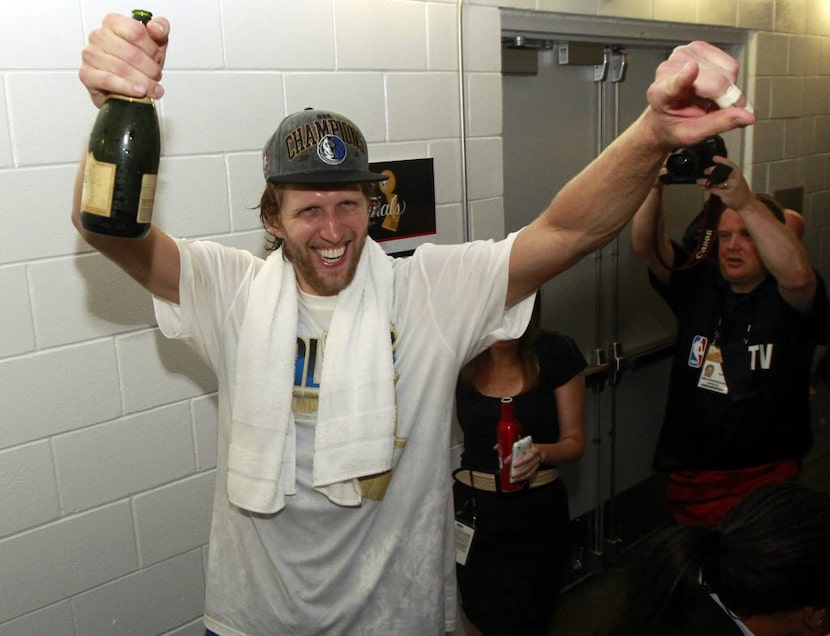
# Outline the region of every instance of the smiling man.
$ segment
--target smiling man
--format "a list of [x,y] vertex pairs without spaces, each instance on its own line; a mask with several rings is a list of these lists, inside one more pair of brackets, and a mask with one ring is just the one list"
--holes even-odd
[[[712,45],[697,42],[677,48],[657,70],[643,115],[551,201],[550,205],[526,228],[499,241],[476,241],[460,245],[421,245],[409,258],[393,259],[366,235],[375,187],[385,176],[369,171],[366,140],[354,122],[329,110],[305,110],[287,116],[263,148],[264,185],[259,214],[275,248],[266,260],[215,242],[173,238],[153,224],[144,239],[115,239],[86,232],[79,223],[83,161],[76,184],[72,218],[82,237],[153,293],[159,327],[166,336],[185,340],[210,364],[218,378],[219,432],[215,498],[206,576],[205,623],[210,632],[223,636],[392,634],[396,636],[434,636],[454,629],[456,601],[449,442],[454,390],[460,367],[495,341],[519,337],[526,327],[537,287],[617,236],[644,198],[668,150],[755,121],[735,83],[737,62]],[[79,75],[97,107],[111,94],[162,97],[160,81],[170,29],[167,19],[155,18],[145,26],[125,16],[110,15],[90,34]],[[539,468],[539,454],[516,463],[531,474]]]
[[260,215],[264,227],[274,238],[272,245],[274,249],[282,247],[285,258],[291,262],[296,272],[298,285],[303,292],[323,296],[336,295],[346,287],[354,277],[368,233],[369,217],[367,210],[375,192],[374,184],[387,179],[386,174],[369,172],[366,143],[361,132],[351,121],[336,113],[307,109],[284,119],[277,130],[267,143],[263,152],[264,175],[267,183],[260,207]]
[[281,244],[285,258],[294,265],[299,288],[307,293],[323,296],[336,295],[350,283],[355,274],[368,232],[367,197],[358,185],[345,185],[329,190],[320,190],[318,186],[287,185],[283,188],[274,187],[273,182],[267,187],[277,189],[274,199],[280,201],[278,210],[265,204],[262,210],[264,225]]
[[814,347],[828,338],[830,309],[823,281],[812,268],[803,243],[785,223],[784,213],[774,200],[752,193],[738,166],[722,157],[715,161],[732,166],[732,174],[721,184],[699,183],[719,198],[723,205],[717,227],[717,260],[707,258],[690,268],[680,267],[689,260],[685,250],[656,228],[663,228],[659,182],[635,215],[632,230],[632,247],[649,266],[651,282],[677,316],[678,329],[665,415],[655,455],[654,467],[667,473],[667,499],[678,523],[701,523],[715,527],[724,513],[742,496],[761,483],[795,478],[812,441],[809,395],[809,375]]

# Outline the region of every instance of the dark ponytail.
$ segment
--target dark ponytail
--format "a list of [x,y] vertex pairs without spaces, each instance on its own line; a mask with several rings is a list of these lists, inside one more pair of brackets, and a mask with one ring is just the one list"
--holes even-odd
[[709,592],[703,584],[703,572],[707,576],[718,576],[720,536],[717,530],[702,526],[672,526],[659,531],[633,554],[633,563],[628,572],[629,583],[622,621],[613,633],[617,636],[656,636],[663,633],[662,626],[680,617],[685,609]]
[[721,578],[712,585],[725,605],[738,616],[745,617],[830,605],[830,494],[811,489],[794,482],[781,482],[763,486],[755,490],[725,515],[721,525],[722,538]]
[[717,530],[696,526],[673,526],[659,531],[632,555],[634,564],[629,573],[626,604],[619,627],[611,633],[615,636],[663,636],[703,603],[709,604],[708,594],[714,593],[732,614],[744,619],[809,608],[830,607],[830,493],[818,491],[794,482],[778,482],[760,486],[727,512]]

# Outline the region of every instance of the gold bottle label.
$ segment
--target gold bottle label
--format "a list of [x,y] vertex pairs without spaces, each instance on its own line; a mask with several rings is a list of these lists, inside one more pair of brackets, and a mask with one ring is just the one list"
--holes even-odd
[[81,204],[81,210],[85,212],[100,216],[111,217],[113,195],[116,173],[116,164],[97,161],[91,151],[87,156],[84,174]]
[[153,174],[143,174],[136,220],[139,223],[150,223],[154,204],[154,199],[157,180],[157,175]]

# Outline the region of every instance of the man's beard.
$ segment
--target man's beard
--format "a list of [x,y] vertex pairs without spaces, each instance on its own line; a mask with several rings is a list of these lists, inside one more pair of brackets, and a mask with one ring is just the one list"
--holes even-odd
[[317,295],[324,296],[336,295],[352,282],[365,244],[365,236],[353,241],[350,247],[353,252],[348,265],[345,279],[329,280],[323,277],[312,264],[310,250],[303,252],[299,252],[287,241],[283,240],[283,255],[294,267],[296,272]]

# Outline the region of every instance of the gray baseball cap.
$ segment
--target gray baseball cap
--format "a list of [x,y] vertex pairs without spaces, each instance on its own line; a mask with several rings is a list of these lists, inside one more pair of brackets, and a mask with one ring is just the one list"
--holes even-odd
[[275,183],[328,184],[386,181],[387,175],[369,171],[366,140],[359,128],[347,118],[335,112],[308,108],[285,117],[263,149],[263,171],[266,180]]

